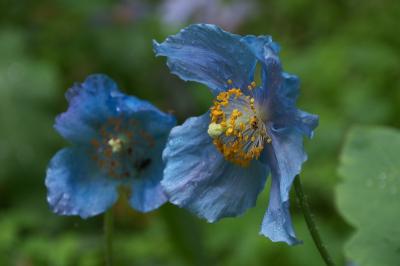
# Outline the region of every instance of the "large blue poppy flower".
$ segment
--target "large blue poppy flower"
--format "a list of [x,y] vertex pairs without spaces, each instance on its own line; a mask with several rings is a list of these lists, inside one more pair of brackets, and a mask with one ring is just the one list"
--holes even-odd
[[[246,209],[255,205],[257,197],[264,187],[267,176],[271,173],[272,181],[269,206],[262,223],[261,234],[267,236],[273,241],[282,241],[292,244],[297,243],[289,212],[289,191],[294,178],[300,172],[302,164],[307,158],[303,148],[303,135],[311,137],[318,122],[318,117],[299,110],[294,106],[299,92],[299,81],[296,76],[283,72],[278,55],[279,47],[269,36],[239,36],[224,31],[214,25],[199,24],[189,26],[176,35],[170,36],[161,44],[154,42],[154,50],[158,56],[167,56],[167,64],[172,72],[184,80],[196,81],[207,85],[216,98],[209,112],[199,117],[189,118],[183,125],[175,127],[171,132],[163,157],[166,163],[162,184],[172,203],[189,209],[198,215],[212,222],[224,217],[241,215]],[[254,81],[255,70],[258,63],[261,67],[261,84],[257,85]]]
[[157,208],[165,202],[167,198],[160,184],[164,167],[161,156],[170,130],[175,124],[174,117],[160,111],[148,102],[140,100],[132,96],[127,96],[119,91],[116,84],[109,78],[103,75],[91,75],[81,84],[76,84],[66,92],[66,96],[69,106],[68,110],[57,117],[55,125],[56,130],[66,139],[72,143],[71,147],[60,150],[52,159],[47,169],[46,184],[48,191],[47,199],[53,211],[58,214],[65,215],[78,215],[84,218],[96,215],[105,211],[114,204],[118,197],[118,186],[122,185],[128,187],[132,192],[129,199],[131,207],[139,211],[146,212]]

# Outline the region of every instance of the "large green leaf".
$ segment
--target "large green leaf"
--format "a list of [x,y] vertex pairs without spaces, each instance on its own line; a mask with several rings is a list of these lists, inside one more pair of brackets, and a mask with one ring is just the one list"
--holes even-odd
[[356,228],[356,232],[348,242],[345,247],[346,256],[361,266],[389,266],[400,265],[400,229],[399,225],[400,217],[400,130],[378,127],[363,127],[359,126],[352,129],[349,134],[342,153],[339,172],[344,181],[337,187],[337,204],[340,211],[347,221]]

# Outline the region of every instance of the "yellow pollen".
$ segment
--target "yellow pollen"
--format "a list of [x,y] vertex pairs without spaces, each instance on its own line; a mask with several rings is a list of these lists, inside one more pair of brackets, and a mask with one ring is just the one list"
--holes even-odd
[[[243,93],[240,88],[232,88],[222,92],[215,98],[213,106],[210,109],[211,122],[208,128],[208,133],[213,140],[213,143],[220,152],[222,153],[226,160],[241,166],[248,166],[253,159],[258,159],[266,144],[272,142],[267,133],[265,123],[261,120],[255,105],[255,99]],[[255,88],[256,84],[252,82],[249,88]]]

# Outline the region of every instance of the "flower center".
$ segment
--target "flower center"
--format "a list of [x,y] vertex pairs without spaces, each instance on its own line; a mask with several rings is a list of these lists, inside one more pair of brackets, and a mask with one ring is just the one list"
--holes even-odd
[[93,158],[101,169],[106,172],[108,176],[115,178],[125,178],[135,176],[150,165],[151,160],[148,156],[151,149],[154,145],[154,139],[140,128],[139,122],[133,119],[117,118],[111,118],[101,127],[99,137],[90,141],[95,151]]
[[[264,147],[265,143],[270,143],[271,139],[267,133],[266,126],[260,115],[262,113],[257,110],[254,97],[243,94],[242,90],[238,88],[233,88],[222,92],[216,97],[213,105],[210,109],[211,122],[208,129],[208,133],[213,140],[214,144],[227,160],[242,166],[248,166],[252,159],[258,159]],[[256,84],[253,82],[247,88],[252,96],[252,90],[256,88]],[[232,83],[230,80],[228,84]]]

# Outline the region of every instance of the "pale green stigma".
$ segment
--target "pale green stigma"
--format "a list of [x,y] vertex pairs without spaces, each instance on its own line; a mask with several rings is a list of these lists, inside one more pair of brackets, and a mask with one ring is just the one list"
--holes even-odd
[[207,133],[208,133],[210,137],[215,138],[219,137],[221,134],[225,132],[224,127],[223,129],[222,125],[215,123],[210,123],[208,129]]
[[123,141],[119,138],[111,138],[108,142],[108,144],[111,148],[113,153],[116,153],[121,151],[123,146]]

